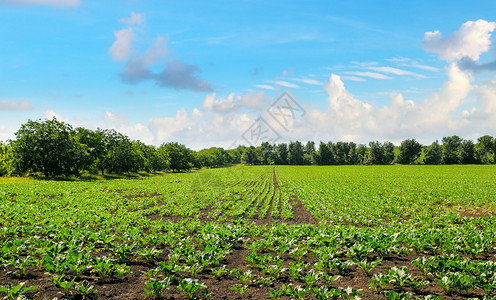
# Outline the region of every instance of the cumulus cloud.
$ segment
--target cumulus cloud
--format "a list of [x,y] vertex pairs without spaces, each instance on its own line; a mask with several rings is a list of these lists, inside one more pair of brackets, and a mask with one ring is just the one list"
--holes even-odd
[[[118,20],[129,27],[114,32],[115,37],[115,41],[109,49],[112,57],[115,61],[125,61],[126,63],[123,71],[119,74],[122,80],[127,83],[134,84],[144,81],[154,81],[159,87],[170,88],[178,90],[188,90],[202,92],[207,92],[212,91],[211,84],[202,79],[198,75],[201,71],[198,66],[192,65],[170,57],[165,38],[159,35],[145,51],[139,51],[133,50],[133,43],[135,39],[135,30],[136,26],[144,24],[145,20],[144,15],[132,12],[130,17]],[[161,71],[154,71],[152,70],[160,67]]]
[[133,28],[128,28],[126,29],[119,30],[115,32],[114,31],[115,41],[109,49],[110,53],[112,57],[115,61],[125,61],[129,57],[132,52],[132,47],[131,47],[134,37]]
[[10,126],[0,124],[0,142],[9,140],[10,139],[14,139],[15,137],[14,133],[14,129]]
[[139,140],[147,144],[151,144],[154,142],[154,138],[149,128],[141,123],[131,124],[126,116],[110,112],[106,112],[103,118],[106,125],[105,127],[114,129],[119,132],[127,135],[130,139],[135,140]]
[[233,93],[229,94],[227,98],[215,99],[216,95],[215,93],[207,95],[204,100],[203,107],[208,111],[214,111],[218,113],[235,112],[239,111],[241,109],[246,108],[254,110],[260,110],[267,107],[271,104],[272,98],[269,97],[262,91],[258,92],[253,92],[242,95],[237,96]]
[[476,21],[469,21],[463,24],[459,30],[443,38],[438,30],[431,32],[426,32],[422,44],[426,50],[437,53],[440,59],[448,61],[456,61],[464,58],[468,58],[474,61],[478,61],[481,54],[488,51],[491,43],[490,38],[492,33],[496,27],[496,23],[480,19]]
[[44,114],[44,118],[50,120],[54,118],[55,118],[60,121],[63,121],[62,116],[57,113],[53,110],[46,110]]
[[58,6],[76,6],[81,4],[83,2],[80,0],[0,0],[0,4],[5,3],[9,4],[22,5],[39,5]]
[[33,108],[32,107],[29,101],[23,100],[19,100],[21,101],[17,101],[1,102],[0,100],[0,110],[30,110]]

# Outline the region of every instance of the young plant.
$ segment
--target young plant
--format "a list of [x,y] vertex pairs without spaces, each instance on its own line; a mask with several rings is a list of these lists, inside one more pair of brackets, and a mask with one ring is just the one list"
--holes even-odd
[[93,285],[89,285],[91,284],[86,280],[84,280],[80,283],[75,285],[74,289],[80,294],[81,294],[83,299],[86,299],[86,297],[93,294],[97,294],[98,292],[94,287]]
[[28,271],[29,267],[34,265],[36,261],[33,257],[28,255],[27,257],[23,258],[18,258],[14,260],[14,259],[9,262],[9,265],[13,266],[15,269],[15,271],[7,273],[7,275],[15,275],[21,277],[21,278],[26,276]]
[[223,265],[223,266],[217,269],[211,269],[211,271],[215,278],[220,279],[228,275],[230,272],[226,265]]
[[397,300],[403,300],[410,299],[414,296],[413,295],[411,292],[403,291],[397,292],[394,290],[384,290],[386,291],[382,291],[382,293],[385,297],[386,299]]
[[311,269],[303,278],[304,281],[307,286],[311,287],[323,277],[323,273],[321,272],[316,271],[313,269]]
[[115,265],[111,262],[109,258],[103,257],[96,259],[96,263],[92,266],[92,272],[97,274],[100,280],[104,281],[106,277],[110,276],[114,273],[115,269]]
[[283,284],[279,289],[273,289],[269,291],[269,296],[273,299],[281,299],[281,297],[285,294],[286,290],[286,285]]
[[149,263],[160,255],[163,251],[164,250],[160,250],[154,247],[148,248],[149,247],[142,249],[137,250],[139,251],[137,252],[139,256],[143,257],[145,263]]
[[248,285],[244,284],[237,284],[230,288],[230,289],[239,293],[239,294],[242,298],[244,294],[248,291],[249,287]]
[[374,268],[381,264],[382,260],[381,258],[371,262],[368,262],[367,259],[360,260],[356,259],[354,261],[358,268],[362,269],[367,276],[370,277]]
[[207,288],[206,284],[201,283],[200,284],[198,280],[196,280],[189,278],[185,278],[180,281],[179,280],[179,284],[178,288],[183,291],[188,299],[194,299],[198,298],[196,293],[201,289]]
[[122,280],[126,274],[130,273],[130,266],[128,266],[125,264],[119,264],[121,265],[116,265],[115,268],[114,273],[116,278],[120,280]]
[[23,282],[15,286],[13,286],[10,282],[5,286],[0,286],[0,291],[1,293],[5,293],[7,295],[3,298],[6,299],[15,300],[21,298],[21,296],[30,291],[38,289],[36,286],[24,287],[26,283],[27,282]]
[[243,271],[235,268],[230,272],[233,274],[240,280],[241,284],[246,285],[250,284],[252,279],[255,277],[251,270]]
[[168,277],[167,277],[163,280],[151,279],[151,281],[146,283],[146,288],[144,290],[148,297],[152,298],[153,297],[157,298],[158,299],[162,298],[164,291],[169,287],[172,282],[172,278]]
[[298,285],[296,286],[292,285],[294,284],[290,284],[288,285],[287,285],[285,293],[286,293],[286,295],[290,296],[294,299],[304,299],[304,297],[310,290],[310,288],[308,287],[303,287]]
[[52,282],[58,287],[62,289],[63,293],[66,297],[71,295],[71,290],[75,285],[75,277],[70,281],[63,280],[65,276],[63,273],[62,275],[56,276],[51,279]]
[[385,275],[382,273],[377,273],[373,275],[371,279],[370,289],[374,291],[380,291],[386,288],[388,284],[390,281],[389,277]]

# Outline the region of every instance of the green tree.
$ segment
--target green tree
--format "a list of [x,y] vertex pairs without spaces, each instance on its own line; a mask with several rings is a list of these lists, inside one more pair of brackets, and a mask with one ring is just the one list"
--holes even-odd
[[304,163],[304,148],[301,142],[297,141],[293,142],[290,142],[288,148],[288,161],[290,165],[303,165]]
[[0,141],[0,176],[10,176],[13,170],[13,158],[14,160],[12,149],[9,145],[4,144]]
[[317,164],[317,155],[315,147],[315,142],[311,141],[309,141],[305,144],[304,151],[304,164]]
[[460,149],[460,145],[462,144],[463,139],[462,139],[458,136],[454,135],[454,136],[447,137],[443,137],[442,142],[443,142],[442,147],[442,162],[445,164],[459,164],[461,161]]
[[391,164],[393,163],[395,158],[394,147],[393,143],[389,142],[386,142],[383,144],[384,158],[383,164]]
[[86,145],[82,144],[77,141],[75,132],[70,125],[59,121],[54,118],[52,120],[38,121],[29,121],[21,126],[21,127],[15,134],[17,139],[11,142],[14,155],[14,162],[16,170],[20,173],[32,172],[34,173],[39,172],[47,176],[70,175],[79,175],[80,170],[84,168],[87,161],[88,150]]
[[425,161],[424,159],[425,164],[432,165],[437,165],[441,164],[442,160],[442,147],[437,140],[430,145],[430,146],[425,149]]
[[495,156],[496,140],[492,137],[488,135],[484,135],[484,136],[478,138],[477,144],[475,146],[476,157],[478,162],[485,164],[490,164],[495,162]]
[[274,164],[275,158],[275,146],[272,145],[268,142],[263,142],[260,147],[261,155],[261,164],[264,165]]
[[368,148],[363,144],[359,144],[357,147],[356,151],[357,161],[358,164],[365,164],[367,159],[368,153]]
[[257,159],[256,150],[254,146],[250,146],[245,148],[241,158],[242,163],[249,165],[253,165],[257,163]]
[[103,143],[104,155],[102,159],[98,161],[98,167],[101,171],[103,176],[105,170],[111,173],[121,174],[125,173],[136,172],[143,168],[144,163],[144,159],[143,155],[139,149],[129,138],[129,137],[113,130],[99,130],[99,133],[103,135],[101,142]]
[[463,164],[473,164],[476,162],[475,157],[475,147],[474,143],[470,140],[463,140],[460,145],[460,150],[459,148],[460,156],[460,162]]
[[195,156],[198,161],[198,164],[202,167],[212,168],[224,166],[230,163],[232,158],[227,151],[222,148],[216,147],[212,147],[207,149],[203,149],[197,152]]
[[165,143],[160,146],[159,151],[160,151],[166,154],[164,155],[167,159],[168,164],[167,165],[169,170],[176,171],[174,172],[181,171],[185,171],[190,170],[193,166],[193,153],[190,149],[183,145],[173,142],[175,143]]
[[334,156],[331,147],[332,143],[325,143],[321,141],[319,144],[319,151],[318,149],[319,155],[319,159],[318,161],[319,165],[329,165],[334,164]]
[[390,142],[386,142],[383,144],[377,141],[371,142],[369,144],[370,149],[369,150],[369,163],[374,164],[382,165],[387,164],[391,164],[394,160],[394,145]]
[[281,143],[276,146],[276,164],[281,165],[287,165],[288,163],[288,153],[289,155],[288,145],[285,143]]
[[402,140],[399,150],[398,162],[401,164],[411,164],[415,162],[420,156],[422,149],[422,145],[414,139],[408,139],[403,141]]
[[92,173],[97,173],[102,160],[104,159],[106,152],[105,146],[103,142],[103,132],[99,130],[95,131],[81,127],[75,129],[77,139],[80,144],[86,145],[88,154],[85,158],[86,160],[84,164],[86,170]]

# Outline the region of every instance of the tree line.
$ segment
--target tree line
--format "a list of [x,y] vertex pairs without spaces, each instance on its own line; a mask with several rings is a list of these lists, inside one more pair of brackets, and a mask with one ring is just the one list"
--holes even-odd
[[74,128],[69,124],[55,119],[49,120],[27,121],[15,134],[16,138],[5,143],[0,143],[0,176],[40,174],[48,177],[59,176],[78,176],[85,172],[96,174],[121,174],[135,172],[187,171],[193,168],[218,167],[241,163],[252,165],[346,165],[369,164],[384,165],[396,163],[403,164],[496,164],[496,139],[488,135],[478,138],[477,143],[456,136],[444,137],[440,144],[437,140],[428,146],[423,146],[414,139],[403,140],[397,148],[390,142],[372,141],[367,145],[350,142],[321,142],[317,145],[312,140],[305,143],[294,141],[287,143],[272,144],[265,142],[258,146],[241,146],[227,150],[217,147],[194,151],[178,143],[164,143],[158,147],[142,143],[116,131],[103,129],[92,130],[81,127]]

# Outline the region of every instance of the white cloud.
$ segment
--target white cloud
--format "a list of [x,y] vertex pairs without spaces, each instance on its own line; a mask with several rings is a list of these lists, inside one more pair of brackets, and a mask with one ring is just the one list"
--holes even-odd
[[439,58],[443,60],[452,61],[460,60],[464,58],[470,58],[471,60],[478,61],[481,54],[488,51],[491,42],[490,40],[491,34],[496,27],[496,22],[490,22],[480,19],[474,22],[470,21],[463,24],[459,30],[445,37],[442,37],[440,31],[426,32],[422,44],[426,50],[437,53]]
[[275,88],[273,86],[262,84],[256,84],[258,85],[253,85],[256,87],[262,89],[270,90],[274,90]]
[[349,71],[345,72],[342,72],[345,74],[364,77],[375,79],[379,79],[383,80],[388,79],[392,79],[392,78],[383,74],[374,72],[354,71]]
[[435,67],[427,65],[421,64],[418,62],[409,58],[401,57],[392,57],[394,58],[386,59],[386,60],[394,63],[398,66],[415,68],[428,71],[438,71],[439,69]]
[[81,4],[83,2],[80,0],[0,0],[0,4],[3,3],[21,5],[40,5],[59,6],[76,6]]
[[46,112],[45,110],[44,117],[45,119],[50,120],[54,118],[55,118],[60,121],[63,121],[62,117],[53,110],[47,110]]
[[[184,137],[183,132],[192,130],[197,124],[194,119],[189,117],[186,110],[184,108],[177,111],[175,117],[154,118],[150,120],[150,129],[154,136],[155,140],[158,144],[169,141],[173,140],[178,142],[185,143],[180,137]],[[201,137],[201,132],[197,132]]]
[[293,82],[294,81],[300,82],[312,85],[317,85],[319,86],[323,84],[322,82],[314,79],[308,78],[292,78]]
[[363,82],[367,80],[361,77],[353,76],[342,76],[341,78],[345,80],[353,81],[358,82]]
[[252,92],[237,96],[233,93],[229,94],[227,98],[214,99],[216,95],[215,93],[207,95],[204,100],[203,107],[208,111],[214,111],[218,113],[235,112],[241,109],[246,108],[255,110],[259,110],[269,106],[271,102],[271,98],[265,95],[263,91],[257,92]]
[[107,126],[105,127],[114,129],[119,132],[128,136],[132,140],[139,140],[146,144],[151,144],[154,142],[154,138],[151,133],[149,128],[141,123],[131,124],[126,116],[110,112],[106,112],[104,116],[104,120]]
[[132,28],[127,28],[114,32],[115,41],[109,49],[112,57],[115,61],[124,61],[128,59],[132,52],[132,43],[134,39],[134,33]]
[[118,21],[129,26],[137,25],[141,25],[145,23],[145,18],[144,14],[137,13],[133,12],[131,12],[129,18],[122,18]]
[[24,100],[20,100],[18,101],[0,102],[0,111],[3,110],[30,110],[33,108],[32,107],[29,101]]
[[369,67],[369,69],[379,72],[388,74],[392,74],[402,76],[411,76],[419,78],[427,78],[423,75],[419,74],[409,71],[396,68],[392,67],[386,67],[382,66],[384,67]]
[[281,86],[291,88],[300,88],[300,86],[296,85],[296,84],[285,81],[279,80],[275,80],[277,81],[267,81],[267,82],[275,84],[279,86]]
[[0,124],[0,142],[4,142],[10,139],[14,139],[15,137],[14,133],[14,129],[10,126]]

